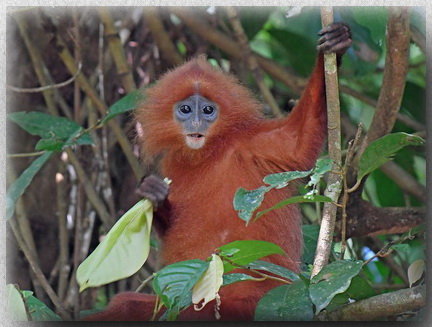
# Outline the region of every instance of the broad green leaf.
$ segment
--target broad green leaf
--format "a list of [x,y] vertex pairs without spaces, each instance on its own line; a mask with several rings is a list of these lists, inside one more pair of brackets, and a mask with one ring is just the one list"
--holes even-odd
[[[209,302],[215,299],[223,282],[223,263],[221,259],[218,255],[212,254],[212,258],[207,269],[194,286],[192,292],[192,302],[194,305],[195,310],[199,311]],[[200,307],[198,305],[202,300],[203,302]]]
[[244,273],[231,273],[229,274],[224,274],[223,277],[223,286],[226,286],[237,282],[255,280],[256,278]]
[[138,89],[131,92],[126,95],[109,107],[107,115],[102,119],[101,124],[104,124],[111,119],[120,114],[125,113],[132,110],[135,110],[144,99],[144,89]]
[[267,187],[263,186],[257,189],[249,191],[243,188],[239,188],[236,193],[234,197],[234,201],[233,202],[235,210],[239,211],[238,214],[240,218],[248,223],[252,217],[253,212],[261,205],[264,198],[264,193],[267,192]]
[[298,280],[289,285],[284,285],[271,289],[258,303],[255,313],[255,320],[260,321],[311,321],[313,318],[313,304],[309,296],[308,288],[302,280]]
[[366,279],[357,275],[352,278],[351,283],[349,287],[345,292],[335,295],[330,303],[326,306],[325,311],[329,312],[339,308],[343,305],[348,304],[353,300],[358,301],[364,299],[369,298],[376,295],[376,292],[371,286]]
[[328,305],[336,294],[343,293],[350,285],[352,278],[360,272],[363,262],[361,261],[354,261],[340,260],[331,263],[323,267],[321,271],[315,276],[311,280],[309,288],[310,296],[316,307],[316,313],[318,313]]
[[298,195],[300,196],[295,196],[281,201],[272,207],[269,208],[265,210],[261,211],[256,214],[255,221],[263,215],[273,210],[278,209],[279,209],[290,204],[301,203],[322,202],[332,202],[332,201],[329,197],[321,195]]
[[25,304],[19,290],[12,284],[8,284],[6,287],[6,309],[10,319],[13,321],[28,321]]
[[[39,112],[16,112],[8,115],[8,118],[14,122],[30,134],[39,136],[43,139],[36,146],[36,150],[59,151],[63,148],[65,141],[82,130],[81,126],[75,122],[64,117],[59,117]],[[94,144],[91,137],[87,132],[75,140],[74,144],[83,145]]]
[[410,287],[419,280],[422,276],[424,271],[425,265],[425,263],[423,259],[419,259],[415,261],[409,266],[409,267],[407,272],[410,285]]
[[397,151],[408,145],[424,145],[425,141],[421,137],[400,132],[386,135],[370,143],[368,147],[365,150],[360,159],[359,165],[358,180],[361,180],[365,176],[385,163],[392,159],[392,158]]
[[31,182],[36,174],[42,167],[45,163],[51,156],[54,152],[46,152],[31,163],[29,167],[11,184],[7,192],[6,199],[6,219],[11,218],[14,212],[16,201],[19,199]]
[[314,168],[308,171],[294,171],[278,173],[265,176],[263,181],[270,186],[262,186],[254,190],[247,190],[243,188],[238,189],[234,197],[234,209],[238,211],[238,216],[248,224],[252,218],[256,209],[260,207],[264,199],[264,194],[274,188],[282,188],[287,186],[293,180],[306,177],[312,174],[310,182],[306,185],[314,187],[313,189],[303,196],[297,196],[284,200],[272,207],[259,213],[255,217],[255,221],[263,214],[276,209],[281,208],[289,204],[309,202],[332,202],[329,198],[317,195],[315,189],[317,184],[325,172],[331,170],[332,160],[328,159],[319,159]]
[[23,296],[26,302],[33,321],[62,321],[62,319],[56,314],[44,303],[33,295],[33,292],[29,291],[22,291]]
[[147,259],[150,249],[150,236],[153,214],[153,207],[149,200],[143,199],[136,204],[118,220],[95,250],[90,255],[77,269],[77,280],[80,287],[80,292],[89,287],[100,286],[130,276],[139,270]]
[[250,269],[266,271],[290,280],[295,281],[299,279],[299,277],[297,274],[286,268],[270,262],[259,260],[257,260],[247,265]]
[[184,261],[168,265],[158,272],[157,272],[153,281],[153,287],[155,291],[160,298],[163,304],[169,309],[175,309],[178,313],[182,306],[186,306],[192,304],[191,290],[196,283],[209,266],[209,262],[197,259]]
[[273,254],[284,254],[284,251],[277,245],[273,243],[259,240],[238,240],[240,241],[235,241],[220,247],[219,248],[220,253],[219,254],[222,258],[224,262],[224,272],[226,273],[240,266],[244,266],[249,264],[254,261],[263,257]]

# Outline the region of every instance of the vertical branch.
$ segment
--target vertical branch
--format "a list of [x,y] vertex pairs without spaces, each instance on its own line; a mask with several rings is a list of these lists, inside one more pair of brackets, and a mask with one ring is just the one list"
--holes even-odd
[[370,126],[355,158],[354,163],[354,168],[358,167],[358,162],[366,147],[373,141],[391,132],[398,116],[399,111],[404,91],[409,65],[410,30],[409,21],[409,11],[408,7],[390,7],[387,28],[387,37],[386,35],[387,48],[382,86],[376,107],[376,110]]
[[125,53],[121,42],[120,37],[115,26],[109,10],[107,7],[100,7],[98,10],[100,18],[104,26],[105,30],[105,36],[108,41],[108,45],[116,66],[118,74],[121,77],[122,83],[127,93],[128,93],[136,89],[136,86],[130,66],[127,62]]
[[[325,195],[330,197],[335,202],[337,202],[342,188],[342,179],[341,174],[334,173],[341,170],[341,140],[340,111],[336,56],[333,52],[332,54],[324,54],[324,62],[327,104],[328,136],[328,150],[329,156],[333,161],[333,172],[329,173]],[[323,210],[323,214],[315,258],[311,276],[316,275],[327,263],[329,258],[336,218],[337,206],[332,203],[325,203]],[[327,26],[333,22],[333,11],[331,7],[325,7],[321,9],[322,25]]]

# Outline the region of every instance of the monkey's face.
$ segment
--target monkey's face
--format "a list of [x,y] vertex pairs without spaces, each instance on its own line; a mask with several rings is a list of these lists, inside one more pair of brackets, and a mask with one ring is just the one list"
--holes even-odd
[[177,102],[174,106],[174,118],[181,126],[186,144],[193,149],[199,149],[203,147],[205,143],[209,127],[218,119],[218,106],[213,102],[198,94],[195,94],[181,101]]

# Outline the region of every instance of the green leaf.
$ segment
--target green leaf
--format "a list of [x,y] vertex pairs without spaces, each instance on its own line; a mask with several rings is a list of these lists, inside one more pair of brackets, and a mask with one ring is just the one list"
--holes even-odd
[[311,170],[307,171],[293,171],[278,173],[273,174],[265,176],[263,180],[265,183],[276,187],[279,188],[285,187],[290,181],[301,178],[307,177],[313,171]]
[[[40,112],[16,112],[8,115],[8,118],[14,122],[30,134],[39,136],[43,139],[36,146],[36,150],[59,151],[64,147],[65,141],[69,139],[72,135],[76,135],[82,131],[82,127],[75,122],[64,117],[58,117]],[[91,136],[87,133],[84,133],[72,144],[83,145],[93,144]]]
[[150,200],[142,199],[121,217],[94,251],[90,255],[77,269],[77,280],[80,287],[80,292],[89,287],[100,286],[130,276],[139,270],[147,259],[150,249],[150,234],[153,215],[153,208]]
[[310,176],[310,180],[307,184],[307,186],[311,186],[313,189],[309,194],[316,194],[315,190],[317,185],[325,173],[330,171],[332,169],[333,161],[334,160],[328,159],[318,159],[316,163],[314,170],[313,168],[313,173],[311,177]]
[[246,281],[255,280],[255,278],[247,274],[243,273],[229,273],[231,274],[227,274],[223,275],[223,286],[226,286],[237,282]]
[[402,133],[395,133],[386,135],[370,143],[361,156],[359,164],[358,181],[362,179],[366,175],[370,173],[391,159],[397,151],[408,145],[424,145],[425,141],[421,137],[401,132]]
[[220,247],[219,246],[220,255],[224,262],[224,272],[226,273],[240,266],[244,266],[249,264],[254,261],[263,257],[273,254],[284,254],[284,251],[277,245],[273,243],[259,240],[238,240],[240,241],[235,241]]
[[209,262],[196,259],[175,263],[167,266],[158,272],[157,272],[153,281],[153,287],[155,291],[160,298],[162,302],[168,309],[173,310],[178,313],[181,307],[190,305],[192,302],[191,289],[196,283],[209,266]]
[[32,162],[28,168],[11,184],[7,192],[6,199],[6,219],[10,219],[13,215],[16,202],[21,196],[29,185],[38,171],[41,169],[44,164],[51,156],[54,152],[46,152],[38,158]]
[[40,300],[33,296],[33,292],[29,291],[22,291],[23,296],[26,302],[33,321],[62,321],[62,319],[56,314],[44,303]]
[[261,211],[256,214],[255,221],[263,215],[273,210],[278,209],[279,209],[290,204],[300,203],[321,202],[332,202],[332,201],[329,197],[321,195],[313,195],[308,194],[304,195],[301,195],[292,197],[281,201],[272,207],[269,208],[265,210]]
[[238,211],[238,214],[240,218],[248,223],[251,220],[253,212],[261,205],[264,198],[264,195],[268,188],[263,186],[257,189],[249,191],[243,188],[239,188],[235,194],[233,203],[234,205],[234,209]]
[[8,284],[6,287],[6,309],[9,315],[9,318],[13,321],[28,321],[28,319],[25,304],[20,292],[13,284]]
[[266,271],[290,280],[295,281],[299,279],[299,277],[297,274],[286,268],[270,262],[259,260],[255,260],[257,261],[251,262],[248,266],[248,268],[257,270],[261,270]]
[[109,107],[107,115],[102,119],[101,124],[104,124],[111,119],[120,114],[125,113],[132,110],[135,110],[144,99],[144,89],[138,89],[131,92],[126,95]]
[[317,243],[319,234],[320,226],[318,225],[303,225],[302,227],[303,243],[304,244],[303,249],[303,254],[302,261],[306,264],[313,264],[316,251]]
[[309,296],[308,288],[302,280],[298,280],[289,285],[283,285],[272,289],[259,301],[255,313],[255,320],[260,321],[311,321],[313,318],[313,304]]
[[342,293],[350,287],[351,279],[359,273],[362,267],[363,261],[354,261],[340,260],[331,263],[323,267],[321,271],[315,276],[311,280],[309,288],[311,298],[316,307],[316,313],[318,313],[328,305],[336,294]]

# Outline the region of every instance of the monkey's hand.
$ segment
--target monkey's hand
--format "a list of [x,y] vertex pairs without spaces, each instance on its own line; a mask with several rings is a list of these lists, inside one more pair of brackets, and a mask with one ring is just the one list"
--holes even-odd
[[161,206],[167,197],[169,192],[169,186],[163,179],[156,175],[150,175],[144,178],[141,182],[136,191],[139,196],[146,198],[151,201],[155,209]]
[[320,37],[318,41],[317,49],[323,53],[336,53],[338,57],[341,57],[351,45],[352,41],[351,36],[351,32],[349,26],[345,23],[341,22],[337,22],[323,28],[318,34]]

